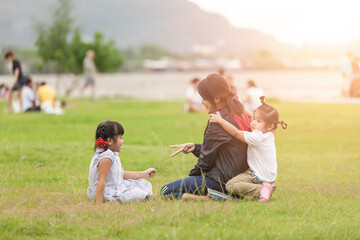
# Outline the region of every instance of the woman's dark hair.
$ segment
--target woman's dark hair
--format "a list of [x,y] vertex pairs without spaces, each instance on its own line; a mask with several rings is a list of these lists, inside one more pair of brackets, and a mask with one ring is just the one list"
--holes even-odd
[[[106,120],[106,121],[101,122],[97,127],[95,137],[95,141],[96,141],[100,138],[102,138],[105,142],[109,138],[113,139],[115,142],[118,135],[124,135],[125,132],[124,129],[121,124],[115,121]],[[108,145],[106,143],[103,148],[106,151],[108,149]],[[94,151],[95,149],[96,151],[97,146],[95,143]]]
[[226,104],[229,109],[230,113],[231,114],[235,113],[240,116],[243,113],[244,109],[235,92],[231,90],[227,82],[224,77],[219,74],[209,74],[205,79],[201,80],[198,86],[198,91],[202,98],[210,102],[212,106],[216,106],[215,100],[214,102],[215,97],[220,97],[220,101]]
[[272,106],[265,103],[265,96],[260,97],[260,99],[261,103],[263,104],[256,109],[254,111],[255,114],[255,111],[260,111],[260,114],[266,124],[273,124],[274,126],[272,130],[278,129],[277,128],[278,124],[281,124],[282,128],[285,129],[287,128],[287,124],[283,121],[279,121],[279,113],[277,109]]

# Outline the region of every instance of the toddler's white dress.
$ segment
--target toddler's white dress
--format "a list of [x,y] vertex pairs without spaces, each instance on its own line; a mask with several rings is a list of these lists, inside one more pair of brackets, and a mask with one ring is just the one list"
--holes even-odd
[[149,198],[153,195],[152,191],[152,187],[151,183],[143,179],[123,179],[124,171],[121,165],[121,161],[117,152],[114,152],[109,149],[105,151],[102,149],[97,149],[94,155],[90,164],[89,177],[89,186],[87,192],[88,195],[91,199],[96,200],[96,188],[98,177],[98,165],[101,159],[108,158],[112,161],[112,165],[109,172],[105,185],[104,198],[110,201],[115,200],[122,202],[127,202],[135,200],[143,200]]

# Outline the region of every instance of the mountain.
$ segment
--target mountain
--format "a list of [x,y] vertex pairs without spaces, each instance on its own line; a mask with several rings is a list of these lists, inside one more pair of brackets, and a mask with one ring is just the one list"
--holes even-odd
[[[185,0],[108,0],[104,1],[96,0],[78,0],[73,2],[74,6],[73,13],[75,25],[80,27],[81,31],[85,38],[91,38],[97,29],[104,33],[107,38],[114,38],[119,47],[134,47],[146,44],[154,44],[178,53],[190,52],[195,46],[215,46],[220,54],[228,55],[249,54],[255,53],[263,49],[267,49],[279,55],[284,55],[294,50],[294,47],[279,42],[273,37],[254,30],[235,28],[222,16],[201,10],[198,6]],[[1,2],[0,28],[1,30],[0,45],[7,46],[33,47],[36,39],[36,33],[33,27],[35,22],[49,22],[51,18],[51,11],[57,4],[56,0],[13,0]]]

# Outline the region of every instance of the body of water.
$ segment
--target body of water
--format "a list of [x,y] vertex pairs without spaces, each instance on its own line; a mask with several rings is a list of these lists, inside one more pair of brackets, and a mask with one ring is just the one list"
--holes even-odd
[[[283,100],[300,101],[349,102],[353,101],[357,102],[359,99],[346,99],[341,96],[342,79],[341,72],[337,71],[242,71],[233,73],[234,84],[238,90],[240,96],[246,86],[246,82],[250,79],[254,80],[259,87],[263,88],[266,96],[279,98]],[[183,99],[185,92],[191,81],[194,77],[203,78],[212,72],[148,72],[143,73],[128,73],[106,74],[99,74],[96,79],[97,96],[119,96],[143,99],[168,100],[179,99]],[[69,87],[73,79],[72,75],[62,75],[60,81],[60,86],[56,86],[60,91],[60,95],[65,94],[65,88]],[[55,86],[57,79],[56,75],[32,75],[33,81],[45,81],[49,84]],[[71,96],[79,96],[80,88],[84,83],[84,79],[80,76],[72,92]],[[11,75],[2,75],[0,78],[0,83],[10,84],[13,80]],[[90,90],[88,89],[85,95],[88,95]]]

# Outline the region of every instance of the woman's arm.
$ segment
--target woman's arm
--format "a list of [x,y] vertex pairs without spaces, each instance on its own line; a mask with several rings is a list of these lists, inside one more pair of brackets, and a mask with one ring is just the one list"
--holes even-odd
[[194,143],[183,143],[185,144],[175,145],[171,145],[168,147],[173,148],[179,148],[179,150],[178,150],[171,155],[170,158],[174,157],[176,155],[181,152],[185,153],[186,154],[187,154],[194,151],[196,146]]
[[108,174],[112,165],[112,161],[108,158],[105,158],[101,159],[98,165],[98,179],[96,187],[96,204],[101,204],[103,203],[103,199],[105,187],[105,183],[108,176]]
[[232,136],[241,141],[246,143],[244,137],[244,132],[238,129],[233,125],[222,118],[219,112],[214,113],[216,114],[211,114],[210,117],[210,122],[213,123],[217,123],[228,133]]
[[125,171],[124,174],[123,178],[126,179],[131,179],[148,178],[153,178],[155,173],[158,171],[154,168],[150,168],[144,171]]

